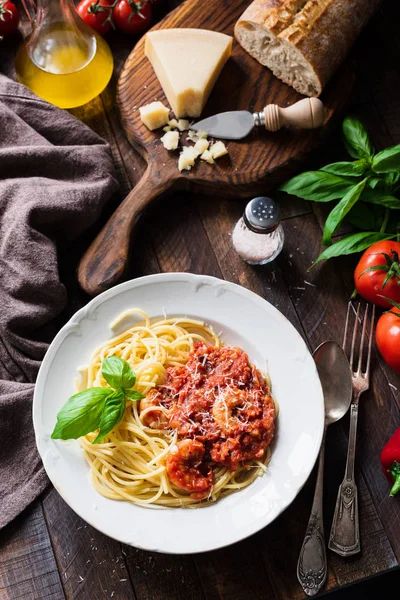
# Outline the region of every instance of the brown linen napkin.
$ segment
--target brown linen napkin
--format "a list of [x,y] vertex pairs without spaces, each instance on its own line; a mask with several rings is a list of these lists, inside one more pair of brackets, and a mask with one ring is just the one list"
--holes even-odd
[[39,99],[27,89],[0,74],[0,529],[23,510],[45,487],[48,482],[36,448],[31,416],[33,389],[39,366],[48,345],[44,341],[44,327],[62,311],[67,301],[67,292],[59,277],[57,249],[74,240],[96,221],[105,203],[117,187],[111,155],[105,142],[86,126],[67,113]]

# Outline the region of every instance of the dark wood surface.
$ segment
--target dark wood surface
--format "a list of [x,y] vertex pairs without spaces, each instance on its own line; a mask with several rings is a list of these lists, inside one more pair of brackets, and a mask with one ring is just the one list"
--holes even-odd
[[[0,534],[0,600],[60,599],[101,600],[107,598],[143,600],[295,600],[305,598],[296,578],[296,564],[311,506],[315,477],[314,472],[294,503],[271,525],[243,542],[222,550],[191,556],[173,556],[150,553],[120,544],[94,530],[70,510],[52,487]],[[352,279],[355,257],[339,259],[306,271],[320,250],[321,226],[324,214],[317,206],[281,195],[286,240],[284,250],[275,263],[264,268],[253,268],[242,263],[231,247],[230,233],[244,206],[244,202],[182,191],[170,195],[154,205],[142,219],[133,247],[135,257],[127,276],[132,277],[163,271],[188,271],[222,277],[251,289],[272,303],[293,323],[312,349],[327,338],[341,341],[347,302],[353,287]],[[398,592],[400,553],[400,499],[388,498],[388,484],[380,469],[379,451],[400,422],[400,377],[391,372],[374,349],[372,361],[373,372],[371,389],[361,398],[357,451],[356,478],[359,485],[362,553],[346,560],[328,551],[329,574],[325,591],[337,589],[381,573],[392,571],[391,582],[398,587],[387,593],[380,578],[363,587],[362,598],[394,598]],[[387,0],[361,37],[356,49],[358,83],[348,111],[362,118],[378,148],[400,142],[400,45],[397,28],[400,21],[400,6],[396,0]],[[121,185],[120,197],[111,202],[103,217],[103,224],[117,204],[139,180],[145,169],[144,159],[134,154],[122,131],[110,90],[84,110],[76,112],[110,142]],[[329,532],[338,487],[344,472],[348,422],[346,418],[328,431],[325,473],[325,524]],[[79,289],[70,261],[77,260],[88,241],[86,237],[79,248],[69,249],[60,257],[62,272],[71,297],[67,317],[89,299]],[[329,139],[323,149],[309,159],[307,166],[314,169],[328,161],[346,159],[336,132]],[[119,34],[110,38],[119,70],[132,46],[132,40]]]
[[[229,154],[212,165],[200,160],[191,171],[179,172],[177,165],[179,152],[168,152],[160,142],[160,131],[149,131],[140,119],[139,108],[157,99],[169,105],[150,63],[144,54],[144,37],[132,51],[123,67],[118,84],[117,102],[123,128],[133,147],[123,159],[128,160],[137,150],[147,162],[147,168],[142,178],[113,215],[83,257],[79,269],[79,280],[84,290],[93,296],[119,282],[124,272],[129,254],[132,227],[148,204],[167,190],[184,190],[212,195],[242,197],[272,189],[295,172],[301,160],[326,136],[332,121],[342,112],[353,87],[354,77],[354,66],[351,58],[341,67],[322,95],[325,108],[324,128],[314,131],[281,131],[273,133],[261,130],[241,141],[229,141]],[[242,109],[260,112],[267,103],[274,103],[285,108],[303,97],[273,76],[271,72],[251,57],[238,43],[234,42],[231,56],[220,76],[202,114],[202,118],[225,111]],[[195,27],[215,30],[232,36],[236,22],[248,4],[248,0],[207,0],[188,0],[167,16],[154,28]]]

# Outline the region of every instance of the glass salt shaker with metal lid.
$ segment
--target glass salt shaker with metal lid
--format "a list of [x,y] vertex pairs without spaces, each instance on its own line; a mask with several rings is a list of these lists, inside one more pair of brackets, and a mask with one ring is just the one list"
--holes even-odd
[[278,204],[273,199],[261,196],[253,199],[247,204],[243,215],[234,228],[232,235],[232,240],[233,246],[240,258],[251,265],[263,265],[272,261],[278,256],[282,249],[284,241],[284,234],[282,226],[280,223],[280,213]]

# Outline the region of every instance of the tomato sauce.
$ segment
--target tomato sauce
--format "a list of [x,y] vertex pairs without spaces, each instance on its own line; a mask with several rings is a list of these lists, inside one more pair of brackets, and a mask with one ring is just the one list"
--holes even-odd
[[161,405],[168,409],[169,426],[177,431],[178,439],[194,439],[203,443],[205,448],[205,459],[218,465],[225,466],[230,470],[234,470],[252,460],[263,458],[266,448],[273,440],[275,411],[273,401],[264,379],[258,369],[250,364],[247,354],[238,347],[227,347],[219,348],[201,343],[197,343],[185,366],[168,368],[166,382],[153,391],[146,397],[154,406]]

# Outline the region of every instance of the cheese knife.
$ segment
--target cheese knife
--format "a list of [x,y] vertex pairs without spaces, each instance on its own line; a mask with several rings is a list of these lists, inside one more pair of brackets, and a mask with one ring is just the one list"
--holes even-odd
[[197,122],[190,128],[196,131],[206,131],[210,136],[223,139],[237,140],[245,138],[255,128],[264,127],[269,131],[276,131],[283,127],[293,127],[299,129],[314,129],[322,126],[324,121],[324,105],[318,98],[305,98],[286,108],[282,108],[275,104],[268,104],[263,111],[253,113],[243,110],[220,113]]

